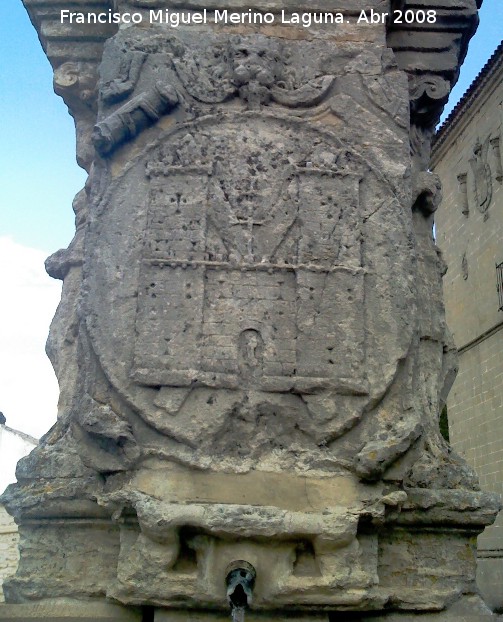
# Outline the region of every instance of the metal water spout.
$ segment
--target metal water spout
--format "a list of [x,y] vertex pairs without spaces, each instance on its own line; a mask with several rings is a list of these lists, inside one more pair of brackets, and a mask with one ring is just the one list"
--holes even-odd
[[243,560],[238,560],[229,564],[226,570],[226,576],[227,598],[231,608],[231,614],[233,622],[244,622],[245,610],[251,605],[256,576],[256,570],[251,564]]

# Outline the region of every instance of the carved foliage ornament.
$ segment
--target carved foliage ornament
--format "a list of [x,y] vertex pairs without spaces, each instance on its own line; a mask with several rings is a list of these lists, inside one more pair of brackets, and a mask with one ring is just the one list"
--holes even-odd
[[[260,36],[249,39],[238,36],[215,38],[211,56],[192,41],[187,44],[180,37],[152,38],[150,45],[153,51],[149,58],[140,45],[125,43],[110,56],[112,62],[104,64],[100,86],[101,119],[95,127],[94,142],[97,150],[104,156],[110,153],[118,146],[129,140],[178,105],[190,107],[190,100],[209,105],[222,103],[237,96],[244,102],[247,109],[253,110],[273,102],[287,108],[307,108],[318,105],[329,92],[334,80],[334,76],[312,71],[299,71],[297,63],[292,63],[288,51],[282,43]],[[156,72],[156,82],[141,80],[145,62]],[[110,41],[107,46],[115,46]],[[142,87],[144,81],[149,85]]]

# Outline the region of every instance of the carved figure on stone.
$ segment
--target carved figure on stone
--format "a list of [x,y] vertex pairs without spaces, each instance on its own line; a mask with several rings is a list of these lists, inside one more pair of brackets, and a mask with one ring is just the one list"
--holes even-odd
[[238,37],[231,41],[229,48],[232,78],[238,89],[239,96],[247,102],[249,109],[258,109],[261,105],[269,103],[271,96],[271,87],[280,80],[283,67],[283,55],[278,44],[272,45],[265,40],[248,41]]
[[75,121],[77,148],[77,162],[89,173],[96,152],[92,143],[92,134],[97,112],[97,90],[98,72],[96,63],[68,61],[58,66],[54,73],[53,83],[55,92],[62,97],[73,113]]
[[450,83],[442,76],[423,73],[419,75],[413,75],[409,77],[409,88],[411,100],[411,115],[412,119],[411,134],[411,152],[418,170],[424,170],[427,166],[435,124],[435,118],[437,106],[441,106],[446,102],[450,92]]
[[334,76],[321,73],[313,79],[308,80],[298,75],[298,68],[289,56],[289,49],[287,45],[261,35],[247,36],[236,35],[226,40],[218,39],[215,43],[211,59],[200,58],[201,52],[183,44],[179,39],[171,38],[173,64],[184,87],[191,96],[203,103],[221,103],[233,96],[238,95],[246,104],[249,109],[256,109],[273,101],[281,105],[292,108],[316,106],[326,96],[334,80]]
[[[329,93],[335,78],[320,71],[314,78],[306,80],[296,74],[293,63],[289,59],[287,46],[260,35],[250,36],[217,37],[215,41],[212,54],[209,59],[205,56],[205,51],[191,45],[192,41],[185,41],[173,36],[162,42],[155,43],[157,63],[162,68],[160,80],[157,68],[155,84],[143,91],[137,85],[143,72],[149,73],[149,68],[144,65],[149,55],[129,45],[110,45],[110,61],[106,72],[113,77],[102,77],[100,85],[100,109],[105,111],[126,99],[126,103],[108,113],[96,126],[94,132],[94,143],[100,154],[107,155],[119,145],[131,139],[180,103],[180,90],[186,91],[186,95],[205,105],[222,103],[238,95],[251,111],[273,102],[291,109],[306,108],[318,105]],[[173,84],[179,80],[179,90]]]
[[128,97],[133,93],[139,78],[142,67],[147,57],[145,52],[131,50],[130,52],[125,45],[121,50],[119,64],[116,72],[116,76],[101,85],[99,96],[101,102],[107,105],[111,105],[119,102]]
[[264,344],[260,332],[253,329],[245,329],[239,336],[240,366],[241,372],[244,378],[252,377],[258,374],[262,373],[263,357]]
[[152,89],[133,98],[128,103],[116,110],[95,126],[93,138],[95,146],[100,154],[107,155],[122,143],[132,138],[144,128],[157,121],[167,111],[175,107],[178,102],[178,96],[173,87],[158,82]]
[[334,80],[334,76],[325,75],[301,85],[296,86],[296,78],[294,70],[290,65],[286,46],[272,42],[264,38],[257,38],[253,41],[243,37],[236,37],[231,40],[229,51],[233,84],[237,85],[240,97],[247,102],[249,109],[256,109],[272,100],[282,105],[293,108],[302,107],[308,107],[318,104],[326,95]]
[[[176,106],[180,100],[166,73],[147,86],[137,88],[147,56],[145,52],[134,50],[124,44],[118,49],[114,49],[110,57],[111,61],[104,72],[112,77],[102,76],[100,83],[99,100],[101,110],[108,110],[104,117],[94,128],[93,141],[98,152],[105,157],[120,145],[133,138],[145,128],[159,120],[161,116]],[[120,103],[126,99],[127,103]]]

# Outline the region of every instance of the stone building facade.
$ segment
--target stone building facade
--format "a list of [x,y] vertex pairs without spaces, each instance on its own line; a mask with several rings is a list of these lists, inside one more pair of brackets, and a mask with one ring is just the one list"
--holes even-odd
[[[503,494],[503,300],[502,277],[503,264],[503,44],[501,44],[438,133],[433,154],[433,170],[440,176],[443,186],[443,200],[436,216],[437,240],[449,269],[443,279],[447,319],[459,352],[459,373],[447,400],[451,444],[476,469],[483,489]],[[479,558],[478,579],[480,588],[494,608],[503,608],[503,513],[479,538],[478,554]]]
[[4,601],[3,591],[1,587],[5,578],[14,574],[16,570],[18,562],[18,531],[13,519],[8,514],[2,505],[0,505],[0,602]]
[[[9,484],[15,481],[15,469],[17,461],[31,451],[37,444],[37,440],[26,434],[13,429],[4,424],[0,424],[0,493]],[[4,506],[0,503],[0,602],[5,601],[2,587],[4,579],[14,574],[16,570],[19,558],[18,547],[18,529],[13,519],[6,511]]]

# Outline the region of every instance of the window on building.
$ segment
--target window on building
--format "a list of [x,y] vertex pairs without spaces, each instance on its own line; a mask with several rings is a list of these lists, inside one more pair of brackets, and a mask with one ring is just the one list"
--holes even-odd
[[503,311],[503,262],[496,265],[497,283],[497,288],[499,304],[499,311]]

